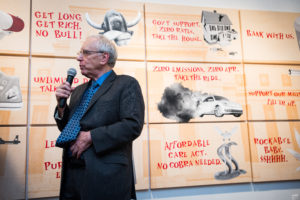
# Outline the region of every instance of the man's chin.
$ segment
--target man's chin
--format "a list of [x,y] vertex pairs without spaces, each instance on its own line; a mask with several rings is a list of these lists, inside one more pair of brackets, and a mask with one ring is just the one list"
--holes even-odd
[[81,69],[81,73],[83,76],[87,76],[86,71],[85,71]]

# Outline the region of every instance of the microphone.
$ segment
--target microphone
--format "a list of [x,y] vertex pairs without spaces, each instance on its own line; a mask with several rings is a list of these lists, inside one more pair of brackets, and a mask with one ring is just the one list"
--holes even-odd
[[[67,72],[67,79],[66,81],[72,85],[73,80],[76,75],[77,74],[76,69],[72,68],[69,68]],[[59,102],[59,107],[61,108],[65,107],[66,101],[68,99],[64,98],[61,98]]]

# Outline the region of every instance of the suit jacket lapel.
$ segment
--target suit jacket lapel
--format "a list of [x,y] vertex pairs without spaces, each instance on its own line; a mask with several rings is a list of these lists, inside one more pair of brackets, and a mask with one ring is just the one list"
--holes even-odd
[[86,113],[92,106],[102,95],[106,93],[108,89],[112,86],[113,82],[117,76],[116,75],[114,71],[111,72],[111,73],[102,84],[98,89],[96,93],[94,95],[89,103],[88,107],[85,112]]

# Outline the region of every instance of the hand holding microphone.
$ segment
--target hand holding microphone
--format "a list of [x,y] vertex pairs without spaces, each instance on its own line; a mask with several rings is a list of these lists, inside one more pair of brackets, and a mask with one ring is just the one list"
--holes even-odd
[[58,107],[60,108],[64,108],[66,104],[67,98],[69,98],[70,95],[72,91],[71,85],[72,85],[74,77],[75,77],[77,72],[76,71],[74,68],[69,68],[69,70],[67,72],[67,78],[66,82],[65,82],[57,88],[56,92],[56,96],[58,103]]

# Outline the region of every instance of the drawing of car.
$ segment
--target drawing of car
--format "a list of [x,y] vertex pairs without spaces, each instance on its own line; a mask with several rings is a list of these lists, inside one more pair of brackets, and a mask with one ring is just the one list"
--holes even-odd
[[243,110],[241,105],[230,101],[226,98],[222,96],[213,95],[209,95],[209,96],[203,98],[203,100],[198,107],[198,111],[197,112],[198,116],[202,117],[205,115],[214,115],[217,117],[223,117],[223,115],[232,115],[236,117],[240,117],[243,113]]

